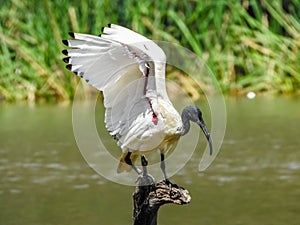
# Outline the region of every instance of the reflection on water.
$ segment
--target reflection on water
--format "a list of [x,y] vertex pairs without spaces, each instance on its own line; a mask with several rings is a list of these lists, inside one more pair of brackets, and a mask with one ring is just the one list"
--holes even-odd
[[[257,98],[253,100],[243,99],[228,99],[226,103],[228,116],[226,136],[219,155],[209,169],[203,173],[196,172],[202,151],[196,152],[188,163],[172,180],[190,191],[192,196],[191,204],[184,206],[167,205],[161,208],[159,216],[159,224],[221,224],[225,225],[240,224],[298,224],[300,217],[300,153],[299,149],[300,103],[298,99],[288,98],[263,99]],[[1,105],[0,113],[0,225],[21,224],[90,224],[131,224],[132,197],[133,187],[112,183],[99,176],[86,164],[77,148],[72,132],[71,115],[71,107],[48,105],[30,107],[18,105]],[[201,140],[199,146],[206,140]]]

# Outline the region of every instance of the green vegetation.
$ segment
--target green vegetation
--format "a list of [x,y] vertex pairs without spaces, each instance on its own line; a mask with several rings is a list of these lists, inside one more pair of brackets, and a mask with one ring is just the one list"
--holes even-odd
[[299,94],[300,84],[300,0],[287,0],[269,1],[265,0],[219,1],[210,0],[192,1],[169,1],[153,0],[145,1],[123,0],[113,1],[109,0],[67,1],[58,0],[50,1],[45,0],[41,1],[2,0],[0,11],[0,98],[10,101],[63,101],[72,99],[78,78],[66,71],[61,52],[64,47],[60,41],[67,38],[68,31],[96,34],[100,33],[101,27],[109,23],[116,23],[134,29],[150,38],[178,43],[193,51],[205,60],[216,76],[224,93],[233,94],[243,94],[248,91],[270,94]]

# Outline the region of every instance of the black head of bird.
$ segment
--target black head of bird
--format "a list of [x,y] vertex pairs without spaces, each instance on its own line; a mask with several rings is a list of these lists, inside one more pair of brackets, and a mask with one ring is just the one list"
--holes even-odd
[[210,152],[210,156],[212,153],[212,149],[213,151],[212,145],[212,141],[209,133],[203,118],[201,110],[196,106],[188,106],[184,108],[181,116],[183,125],[183,129],[182,136],[186,134],[187,134],[190,129],[190,121],[197,123],[200,127],[204,134],[209,144]]

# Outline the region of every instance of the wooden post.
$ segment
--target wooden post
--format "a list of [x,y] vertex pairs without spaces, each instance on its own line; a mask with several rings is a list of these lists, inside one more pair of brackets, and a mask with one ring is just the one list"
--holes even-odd
[[156,183],[148,185],[144,182],[149,182],[149,176],[151,176],[147,174],[142,176],[144,177],[140,177],[138,181],[138,185],[133,195],[134,204],[133,217],[134,221],[133,225],[157,225],[157,216],[160,205],[161,206],[168,203],[172,203],[180,205],[187,204],[190,202],[191,198],[188,191],[185,189],[169,182],[163,181]]

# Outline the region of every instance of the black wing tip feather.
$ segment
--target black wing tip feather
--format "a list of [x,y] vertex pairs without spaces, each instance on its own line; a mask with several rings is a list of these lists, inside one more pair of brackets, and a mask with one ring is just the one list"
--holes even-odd
[[63,51],[62,49],[62,54],[63,54],[67,56],[68,56],[68,50],[64,49]]
[[63,61],[68,64],[70,59],[70,57],[67,57],[63,58]]
[[[102,34],[103,34],[105,27],[102,27],[101,30],[101,34],[98,35],[100,38]],[[110,22],[107,26],[107,27],[111,28],[111,24]]]
[[[84,78],[83,75],[84,77],[84,72],[80,71],[72,71],[72,64],[68,64],[66,65],[66,69],[67,69],[73,72],[73,73],[81,78],[85,79],[87,83],[88,81],[89,83],[89,79]],[[68,61],[70,57],[67,57],[62,60],[67,63],[68,63]]]
[[69,46],[69,44],[68,40],[62,40],[62,43],[67,46]]
[[69,36],[73,38],[75,38],[75,36],[74,32],[68,32]]
[[101,29],[101,33],[97,36],[100,37],[102,36],[100,35],[102,35],[105,28],[106,27],[102,27]]
[[66,70],[67,69],[71,71],[72,67],[72,65],[71,64],[67,64],[66,66]]

